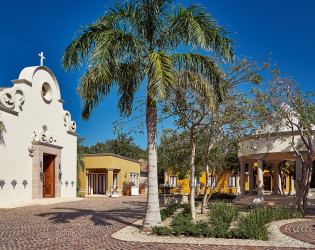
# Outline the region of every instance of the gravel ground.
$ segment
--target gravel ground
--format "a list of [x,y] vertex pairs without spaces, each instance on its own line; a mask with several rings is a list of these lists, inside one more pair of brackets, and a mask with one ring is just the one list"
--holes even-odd
[[112,237],[120,240],[128,241],[149,242],[174,243],[203,244],[227,245],[250,246],[278,247],[298,247],[315,248],[315,245],[298,240],[288,236],[280,232],[279,228],[283,225],[288,223],[300,221],[304,221],[308,220],[304,218],[302,219],[294,219],[278,221],[270,223],[269,229],[270,233],[268,241],[254,240],[232,239],[212,238],[190,237],[182,236],[178,237],[174,236],[159,236],[149,233],[144,233],[139,230],[140,225],[144,222],[140,219],[131,226],[128,226],[118,231],[112,235]]

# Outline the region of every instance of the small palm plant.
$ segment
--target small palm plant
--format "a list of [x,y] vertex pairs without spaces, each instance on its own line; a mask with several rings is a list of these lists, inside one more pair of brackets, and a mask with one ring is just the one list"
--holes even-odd
[[1,120],[0,123],[0,134],[1,134],[6,131],[5,128],[4,124]]

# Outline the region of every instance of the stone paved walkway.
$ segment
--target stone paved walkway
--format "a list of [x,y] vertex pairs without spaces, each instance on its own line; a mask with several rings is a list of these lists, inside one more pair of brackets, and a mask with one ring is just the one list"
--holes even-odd
[[297,222],[287,224],[280,227],[280,231],[285,234],[296,239],[304,241],[313,244],[315,244],[315,220],[311,221],[307,221]]
[[[113,233],[137,220],[143,218],[146,198],[144,195],[137,197],[103,198],[90,198],[75,202],[71,202],[41,206],[34,206],[10,209],[0,209],[0,249],[103,249],[241,249],[237,246],[202,245],[162,243],[151,243],[131,242],[115,239],[111,237]],[[240,247],[243,249],[253,249],[253,247]],[[258,249],[266,249],[262,247]]]

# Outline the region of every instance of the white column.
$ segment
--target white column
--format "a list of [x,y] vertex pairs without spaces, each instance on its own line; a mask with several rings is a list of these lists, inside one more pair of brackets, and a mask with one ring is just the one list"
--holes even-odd
[[294,191],[294,180],[293,176],[288,177],[290,178],[291,182],[291,187],[290,185],[291,191],[291,196],[293,191]]
[[239,194],[240,194],[240,189],[239,180],[240,182],[239,174],[237,174],[236,177],[236,193]]
[[245,161],[241,161],[241,195],[245,195]]
[[165,171],[164,182],[165,185],[167,182],[168,177],[168,173],[169,172]]
[[300,194],[300,189],[298,183],[298,179],[299,181],[302,175],[302,162],[300,158],[296,158],[295,165],[296,163],[296,200],[298,203],[298,198]]
[[257,195],[260,197],[264,196],[263,195],[263,188],[264,190],[263,181],[263,160],[257,160]]
[[275,162],[271,164],[273,164],[273,185],[274,183],[273,190],[274,194],[279,194],[279,182],[280,184],[279,180],[280,176],[279,175],[278,166],[279,162]]
[[248,184],[249,194],[254,194],[253,185],[254,187],[254,179],[253,170],[253,166],[254,162],[249,162],[248,167],[249,165],[248,173],[249,171],[249,182]]

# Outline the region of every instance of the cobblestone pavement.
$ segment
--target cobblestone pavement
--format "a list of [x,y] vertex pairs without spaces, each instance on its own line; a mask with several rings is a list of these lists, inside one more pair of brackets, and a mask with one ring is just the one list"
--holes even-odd
[[311,221],[307,221],[297,222],[287,224],[280,227],[280,231],[285,234],[296,239],[307,242],[313,244],[315,244],[315,220]]
[[[42,206],[34,206],[11,209],[0,209],[0,249],[103,249],[207,249],[257,249],[252,247],[225,246],[211,245],[175,244],[169,243],[151,243],[131,242],[119,240],[112,238],[111,234],[137,220],[144,216],[146,196],[140,196],[138,197],[100,198],[90,198],[75,202],[71,202]],[[267,248],[261,247],[259,249],[265,249]]]

